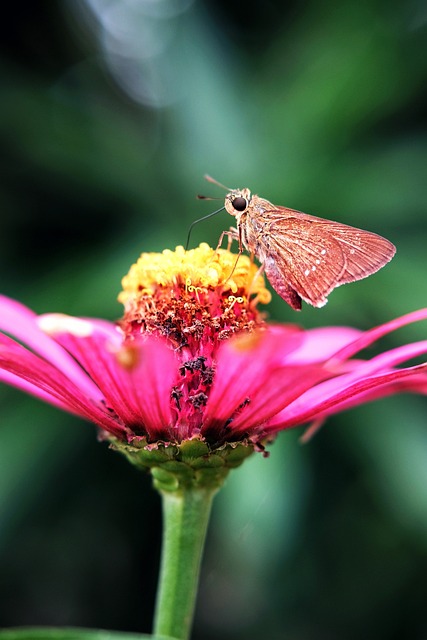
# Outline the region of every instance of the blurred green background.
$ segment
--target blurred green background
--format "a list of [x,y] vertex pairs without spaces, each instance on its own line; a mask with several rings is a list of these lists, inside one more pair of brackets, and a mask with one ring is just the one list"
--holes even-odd
[[[335,290],[326,308],[295,313],[275,295],[268,311],[272,319],[312,325],[349,324],[365,329],[426,304],[427,12],[421,0],[262,2],[167,0],[71,0],[10,3],[1,24],[0,177],[0,290],[40,312],[55,311],[116,319],[122,312],[116,300],[121,278],[141,251],[157,251],[184,243],[189,222],[213,210],[213,203],[196,201],[196,193],[223,197],[222,191],[202,180],[206,172],[232,187],[247,186],[270,201],[379,232],[398,246],[394,261],[373,278]],[[297,431],[280,435],[268,460],[256,455],[232,476],[216,500],[203,569],[194,639],[353,640],[427,639],[427,548],[427,405],[424,398],[403,396],[359,408],[332,420],[307,446],[300,446]],[[0,390],[0,625],[73,625],[149,632],[159,556],[160,504],[149,480],[96,440],[95,428],[4,386]],[[196,227],[191,244],[206,240],[213,246],[230,221],[224,213]],[[382,348],[425,337],[426,323],[402,330],[382,342]]]

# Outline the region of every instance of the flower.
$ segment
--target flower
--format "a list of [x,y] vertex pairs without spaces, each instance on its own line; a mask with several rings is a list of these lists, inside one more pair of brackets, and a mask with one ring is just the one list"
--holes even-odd
[[235,450],[240,444],[250,449],[259,448],[283,429],[311,423],[310,434],[330,415],[361,403],[403,391],[427,393],[427,364],[400,367],[404,362],[427,353],[427,341],[411,343],[366,359],[354,358],[358,353],[383,336],[407,324],[427,318],[427,309],[422,309],[365,332],[350,327],[332,327],[304,330],[295,325],[268,324],[257,305],[269,302],[270,296],[256,267],[246,255],[238,257],[226,250],[214,250],[204,243],[197,248],[186,252],[182,247],[159,254],[143,253],[124,279],[119,299],[125,306],[124,316],[118,323],[54,314],[37,315],[16,301],[0,296],[0,379],[60,408],[94,422],[104,434],[131,458],[136,451],[177,450],[187,442],[197,443],[204,455]]

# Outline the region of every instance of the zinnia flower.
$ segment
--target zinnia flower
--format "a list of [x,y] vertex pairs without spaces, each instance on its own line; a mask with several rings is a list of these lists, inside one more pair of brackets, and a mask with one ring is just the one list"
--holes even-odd
[[406,324],[427,318],[427,309],[419,310],[364,333],[350,327],[328,327],[306,331],[295,325],[268,324],[257,307],[271,298],[257,269],[247,256],[237,257],[226,250],[215,251],[203,243],[197,248],[186,252],[182,247],[159,254],[143,253],[124,280],[119,299],[124,305],[124,316],[118,323],[56,314],[37,315],[19,303],[0,296],[0,380],[97,424],[101,433],[135,463],[152,465],[143,454],[167,453],[167,460],[181,459],[187,443],[193,443],[190,457],[211,457],[219,467],[236,464],[255,448],[260,449],[281,430],[311,422],[311,432],[329,415],[367,401],[402,391],[427,393],[427,364],[398,368],[407,361],[427,353],[427,340],[408,344],[367,359],[353,357],[377,339]]

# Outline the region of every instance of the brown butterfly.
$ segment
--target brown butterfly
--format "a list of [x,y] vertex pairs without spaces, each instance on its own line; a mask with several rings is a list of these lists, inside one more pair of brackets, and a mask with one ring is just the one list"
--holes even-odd
[[[377,234],[273,204],[245,189],[230,190],[225,199],[225,210],[235,218],[237,228],[224,233],[230,237],[238,239],[240,252],[245,248],[261,262],[262,268],[275,291],[295,310],[301,310],[301,299],[315,307],[323,307],[327,302],[327,297],[332,290],[341,285],[362,279],[376,272],[392,259],[396,251],[394,244]],[[211,182],[217,182],[208,177]]]

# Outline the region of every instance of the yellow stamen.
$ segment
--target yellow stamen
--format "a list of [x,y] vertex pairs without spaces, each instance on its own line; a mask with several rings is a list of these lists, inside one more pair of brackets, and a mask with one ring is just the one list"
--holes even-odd
[[183,284],[187,290],[198,293],[202,290],[221,288],[222,292],[229,292],[233,294],[252,296],[259,302],[265,304],[271,300],[271,294],[266,288],[262,275],[257,275],[258,267],[245,255],[241,255],[236,263],[236,255],[225,249],[214,250],[205,243],[201,243],[197,248],[186,251],[182,246],[176,247],[175,251],[165,250],[161,253],[143,253],[122,281],[123,290],[119,295],[119,301],[124,304],[141,296],[153,295],[158,288],[179,285]]

